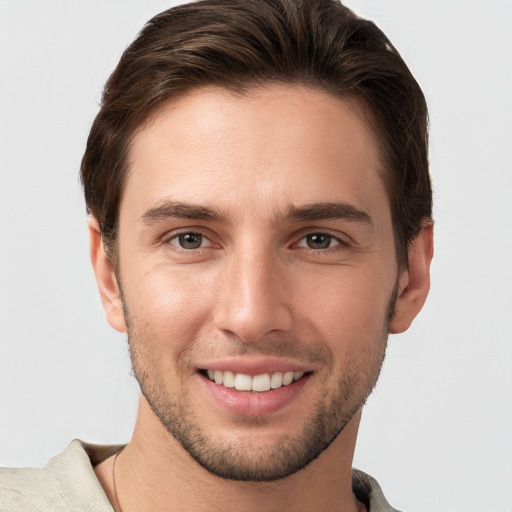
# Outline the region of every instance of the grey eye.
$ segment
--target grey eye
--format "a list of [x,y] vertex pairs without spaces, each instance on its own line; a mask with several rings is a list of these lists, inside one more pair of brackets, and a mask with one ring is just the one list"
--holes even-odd
[[194,233],[183,233],[177,236],[175,239],[180,247],[184,249],[197,249],[201,247],[203,243],[203,236],[199,233]]
[[318,234],[311,234],[306,236],[306,243],[309,248],[314,249],[325,249],[330,247],[334,237],[330,235],[326,234],[316,233]]

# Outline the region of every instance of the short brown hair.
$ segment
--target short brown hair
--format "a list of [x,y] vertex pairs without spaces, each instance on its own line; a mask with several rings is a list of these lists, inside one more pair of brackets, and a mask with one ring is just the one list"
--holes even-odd
[[326,91],[335,96],[358,99],[368,112],[371,126],[381,146],[386,175],[385,182],[390,199],[398,262],[407,265],[407,248],[421,228],[423,220],[431,218],[432,195],[428,164],[428,123],[426,102],[419,86],[397,51],[379,28],[370,21],[362,19],[335,0],[203,0],[167,10],[151,19],[123,54],[115,70],[106,83],[100,108],[91,129],[81,167],[81,176],[88,211],[97,218],[108,255],[115,259],[119,206],[127,173],[130,142],[145,120],[163,103],[201,86],[216,85],[238,92],[273,83],[299,84]]

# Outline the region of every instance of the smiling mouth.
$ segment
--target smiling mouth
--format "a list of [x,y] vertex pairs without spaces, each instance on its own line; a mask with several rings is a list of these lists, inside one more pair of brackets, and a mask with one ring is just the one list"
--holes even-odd
[[253,376],[241,373],[235,373],[231,371],[211,370],[203,370],[201,373],[206,376],[209,380],[227,388],[233,388],[238,391],[255,392],[265,392],[287,386],[301,379],[311,372],[281,372],[265,373]]

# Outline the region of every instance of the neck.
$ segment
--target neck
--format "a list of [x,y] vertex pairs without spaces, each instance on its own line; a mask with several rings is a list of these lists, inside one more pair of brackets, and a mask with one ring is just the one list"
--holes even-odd
[[113,463],[113,459],[106,460],[103,468],[98,467],[97,472],[109,498],[118,512],[169,510],[169,504],[178,505],[181,510],[206,511],[212,510],[258,512],[262,510],[270,512],[297,511],[332,511],[354,512],[358,510],[358,503],[351,488],[351,467],[360,414],[356,414],[337,438],[321,455],[304,469],[288,477],[272,482],[241,482],[223,479],[211,474],[200,466],[162,426],[145,401],[141,399],[136,426],[133,437],[116,461],[115,476],[118,504],[114,491],[114,479],[101,477],[101,471],[108,475]]

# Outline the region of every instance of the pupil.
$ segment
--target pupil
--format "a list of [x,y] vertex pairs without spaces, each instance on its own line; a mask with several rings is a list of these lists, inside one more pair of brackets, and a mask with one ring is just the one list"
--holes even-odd
[[186,233],[179,236],[179,242],[181,247],[187,249],[195,249],[200,247],[202,242],[202,235],[195,233]]
[[331,235],[316,234],[312,234],[314,235],[309,235],[307,239],[307,243],[310,248],[319,249],[329,248],[331,240]]

